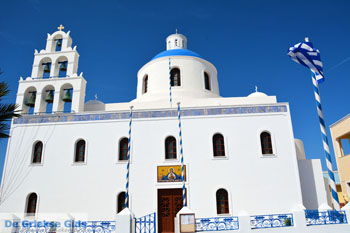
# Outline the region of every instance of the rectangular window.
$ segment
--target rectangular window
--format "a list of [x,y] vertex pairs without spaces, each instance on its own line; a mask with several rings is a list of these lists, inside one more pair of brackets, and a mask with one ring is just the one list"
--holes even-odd
[[343,138],[339,140],[341,141],[340,142],[342,153],[343,156],[350,155],[350,138]]

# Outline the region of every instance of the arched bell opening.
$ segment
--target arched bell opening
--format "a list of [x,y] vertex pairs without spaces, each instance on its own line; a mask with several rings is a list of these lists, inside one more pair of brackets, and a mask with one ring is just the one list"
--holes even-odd
[[58,111],[60,111],[66,113],[70,113],[72,110],[73,91],[73,86],[70,84],[65,84],[61,87],[60,94],[59,106]]
[[53,61],[49,58],[44,58],[40,61],[39,66],[38,78],[48,78],[50,77],[52,62]]
[[22,107],[22,113],[27,114],[33,114],[34,112],[35,103],[36,101],[37,91],[35,87],[30,87],[25,91],[24,95]]
[[62,51],[62,47],[63,39],[62,35],[59,34],[57,35],[53,38],[52,45],[52,51]]
[[67,77],[68,60],[67,57],[63,56],[61,56],[56,60],[55,67],[54,76],[57,77]]
[[55,88],[51,85],[47,86],[42,90],[41,95],[42,97],[40,107],[40,112],[48,113],[52,113],[53,111],[53,105],[55,92]]

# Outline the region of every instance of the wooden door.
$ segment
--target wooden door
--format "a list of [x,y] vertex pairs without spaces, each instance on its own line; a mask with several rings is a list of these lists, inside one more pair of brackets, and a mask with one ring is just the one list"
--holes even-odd
[[158,192],[158,225],[159,233],[174,233],[174,218],[175,218],[178,211],[182,209],[183,205],[182,196],[182,189],[159,189]]

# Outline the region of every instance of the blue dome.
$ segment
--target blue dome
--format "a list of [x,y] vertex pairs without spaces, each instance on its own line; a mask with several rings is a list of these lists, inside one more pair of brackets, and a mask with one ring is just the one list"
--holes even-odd
[[173,49],[169,50],[166,50],[158,54],[154,57],[153,56],[152,60],[162,57],[171,56],[191,56],[195,57],[202,58],[200,55],[190,50],[184,49]]

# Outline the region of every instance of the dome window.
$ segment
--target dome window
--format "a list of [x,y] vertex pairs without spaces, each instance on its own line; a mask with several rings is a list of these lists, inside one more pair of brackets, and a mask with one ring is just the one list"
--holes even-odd
[[180,70],[177,68],[173,68],[172,70],[171,68],[170,75],[170,83],[172,87],[175,86],[181,86],[181,81]]
[[204,72],[204,81],[205,89],[207,90],[211,90],[210,79],[210,78],[207,72]]
[[148,75],[145,75],[144,79],[143,80],[142,92],[143,94],[147,93],[148,89]]

